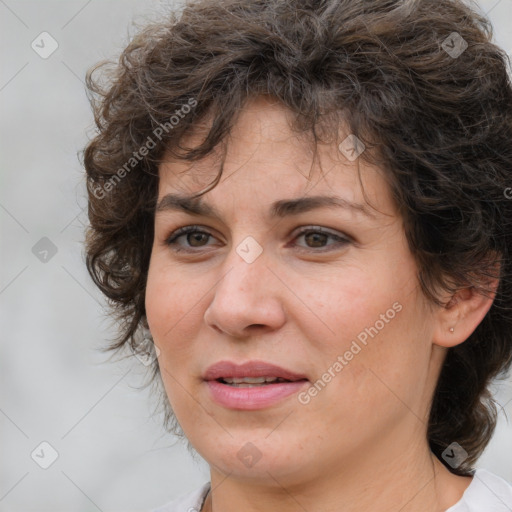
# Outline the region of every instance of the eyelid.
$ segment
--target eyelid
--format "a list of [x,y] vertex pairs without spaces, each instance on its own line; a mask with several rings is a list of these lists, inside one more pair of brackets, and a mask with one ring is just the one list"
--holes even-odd
[[173,242],[178,238],[183,235],[187,234],[191,232],[200,232],[208,235],[214,237],[208,230],[212,228],[206,228],[200,225],[186,225],[188,226],[183,226],[176,229],[171,232],[171,234],[166,237],[163,244],[169,244]]
[[298,246],[300,251],[302,250],[315,253],[328,252],[331,250],[327,248],[331,245],[335,246],[341,244],[345,245],[350,243],[354,243],[354,239],[345,233],[333,232],[332,230],[319,226],[310,225],[299,228],[299,231],[293,233],[293,240],[295,240],[299,237],[305,234],[310,233],[321,233],[327,235],[336,240],[336,243],[328,245],[322,248],[314,249],[316,248],[310,248],[303,246]]
[[[336,243],[325,246],[326,247],[315,248],[294,244],[301,251],[305,251],[311,253],[317,253],[328,252],[336,249],[327,249],[332,245],[336,246],[340,244],[344,245],[349,244],[354,244],[355,240],[350,236],[343,232],[334,232],[330,229],[321,226],[309,225],[296,228],[292,233],[292,242],[302,235],[309,233],[322,233],[334,239]],[[179,238],[190,233],[201,233],[214,238],[216,237],[208,230],[212,229],[199,225],[187,225],[176,229],[168,236],[167,236],[163,242],[165,246],[177,246],[176,241]],[[176,251],[191,252],[199,252],[193,249],[187,248],[172,249]],[[208,245],[202,247],[208,247]]]
[[343,232],[341,232],[320,226],[312,225],[303,226],[298,228],[292,233],[296,236],[309,232],[319,232],[335,237],[343,238],[349,240],[353,240],[350,236]]

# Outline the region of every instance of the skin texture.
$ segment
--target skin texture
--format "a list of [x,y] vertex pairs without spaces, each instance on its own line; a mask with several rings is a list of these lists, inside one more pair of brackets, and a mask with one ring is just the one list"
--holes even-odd
[[[219,184],[201,198],[221,211],[222,219],[202,217],[172,210],[160,211],[155,215],[155,233],[146,292],[147,319],[155,343],[160,350],[159,363],[166,392],[180,424],[193,446],[210,465],[212,489],[203,509],[217,512],[281,510],[403,512],[444,511],[458,501],[472,478],[452,475],[430,452],[426,437],[429,405],[447,348],[465,340],[489,310],[492,300],[462,289],[444,309],[428,304],[418,285],[416,264],[410,252],[402,224],[381,169],[358,160],[350,162],[335,145],[319,145],[321,168],[316,163],[310,175],[311,153],[309,146],[290,131],[286,109],[261,96],[246,106],[230,136],[223,175]],[[261,359],[307,375],[313,384],[350,348],[353,341],[398,302],[401,308],[322,389],[305,405],[293,395],[270,407],[255,411],[228,410],[214,403],[201,376],[210,364],[227,359],[242,363],[252,359]],[[218,161],[213,154],[198,164],[169,160],[160,166],[159,200],[167,193],[191,194],[203,189],[217,173]],[[284,218],[268,218],[271,202],[312,195],[336,195],[365,207],[373,217],[344,208],[324,208]],[[250,235],[264,250],[252,264],[243,260],[235,249]],[[177,228],[198,224],[209,236],[182,236],[174,246],[165,242]],[[250,441],[262,456],[251,468],[243,464],[237,454]],[[297,235],[300,227],[321,228],[350,241],[344,243],[319,235]],[[200,140],[199,131],[186,142],[192,145]],[[357,174],[357,165],[361,173],[367,204]]]

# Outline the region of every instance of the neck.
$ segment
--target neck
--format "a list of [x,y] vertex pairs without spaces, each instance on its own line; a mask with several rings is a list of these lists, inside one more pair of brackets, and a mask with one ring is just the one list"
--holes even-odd
[[459,501],[472,478],[453,475],[430,451],[427,446],[404,446],[392,447],[396,455],[388,458],[385,465],[370,457],[360,457],[357,466],[348,463],[342,471],[324,471],[316,478],[285,486],[269,472],[268,486],[260,482],[256,485],[248,477],[238,478],[231,474],[224,474],[215,468],[211,469],[211,491],[207,497],[202,512],[232,512],[238,510],[249,512],[267,512],[272,509],[287,512],[302,510],[314,510],[318,512],[397,512],[443,512]]

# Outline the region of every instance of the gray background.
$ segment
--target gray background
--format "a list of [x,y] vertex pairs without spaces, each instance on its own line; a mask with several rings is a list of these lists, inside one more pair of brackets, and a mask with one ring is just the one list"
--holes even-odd
[[[38,1],[0,0],[0,171],[0,338],[0,512],[89,511],[145,511],[199,486],[209,478],[205,461],[194,462],[181,442],[163,432],[160,415],[153,413],[156,399],[150,388],[139,389],[145,381],[145,367],[135,358],[117,363],[98,351],[104,340],[114,336],[112,321],[104,314],[103,300],[86,273],[83,256],[83,232],[86,221],[83,173],[76,155],[93,132],[93,122],[83,83],[85,70],[100,59],[117,56],[135,30],[134,22],[143,23],[164,11],[168,2],[125,0]],[[512,482],[512,428],[508,420],[512,412],[512,380],[495,385],[496,398],[502,406],[496,435],[477,466],[486,468]],[[512,0],[482,1],[478,3],[494,23],[497,44],[512,52]],[[49,32],[59,45],[53,54],[44,60],[30,46],[43,30]],[[51,452],[37,447],[46,440],[60,455],[48,469],[43,469],[30,457],[35,448],[42,462]],[[32,251],[34,246],[49,251],[44,262]],[[53,255],[47,241],[39,241],[46,236],[58,251]]]

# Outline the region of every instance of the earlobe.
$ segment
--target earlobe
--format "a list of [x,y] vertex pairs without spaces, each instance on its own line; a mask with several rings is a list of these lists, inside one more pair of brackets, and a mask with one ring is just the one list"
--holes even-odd
[[477,291],[475,288],[465,288],[456,292],[444,307],[440,307],[436,315],[436,323],[432,342],[437,345],[448,348],[461,344],[471,335],[487,314],[493,303],[495,297],[498,284],[498,279],[492,281],[491,287],[492,293],[485,294]]

